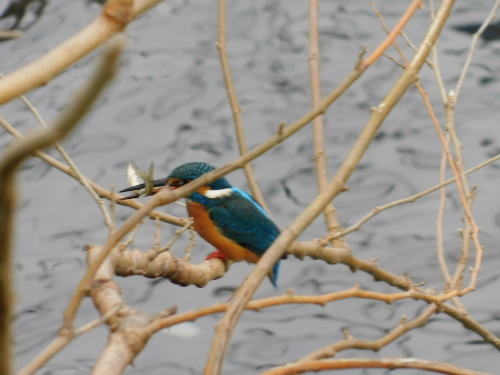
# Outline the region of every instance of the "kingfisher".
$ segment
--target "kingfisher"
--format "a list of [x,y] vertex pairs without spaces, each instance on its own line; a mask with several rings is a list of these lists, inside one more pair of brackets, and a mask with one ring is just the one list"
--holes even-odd
[[[201,187],[186,198],[188,215],[193,218],[193,226],[197,233],[204,239],[216,248],[215,252],[206,258],[215,258],[228,259],[235,262],[244,261],[255,264],[280,234],[280,231],[263,208],[247,193],[231,185],[226,178],[221,178],[205,186]],[[119,192],[137,191],[136,193],[122,199],[138,198],[141,194],[137,190],[146,189],[149,194],[155,194],[160,188],[176,189],[217,168],[204,162],[188,162],[177,167],[165,178],[156,180],[132,186]],[[277,280],[279,272],[280,262],[279,260],[268,275],[273,285],[277,290]]]

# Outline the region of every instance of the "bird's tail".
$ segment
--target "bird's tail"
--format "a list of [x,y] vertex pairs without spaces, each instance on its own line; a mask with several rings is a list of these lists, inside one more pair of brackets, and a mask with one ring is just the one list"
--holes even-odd
[[272,283],[276,289],[278,289],[277,280],[279,275],[280,265],[281,261],[278,261],[274,266],[272,270],[268,275],[269,278]]

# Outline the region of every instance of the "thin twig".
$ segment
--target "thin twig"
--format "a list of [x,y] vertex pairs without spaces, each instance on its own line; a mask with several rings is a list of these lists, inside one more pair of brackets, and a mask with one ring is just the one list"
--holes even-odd
[[350,358],[345,359],[338,359],[318,361],[313,361],[288,365],[288,366],[266,371],[261,375],[291,375],[300,374],[306,372],[320,372],[329,370],[375,368],[383,368],[391,370],[396,369],[416,369],[451,375],[493,375],[474,371],[447,363],[435,362],[423,359],[413,358],[374,358],[370,359]]
[[193,249],[194,249],[196,242],[196,232],[193,225],[192,224],[189,228],[190,232],[190,236],[189,240],[190,242],[189,246],[185,249],[185,255],[183,259],[184,260],[187,262],[190,262],[191,260],[191,254]]
[[[451,275],[448,268],[444,251],[443,226],[445,203],[446,205],[446,189],[442,188],[440,191],[440,204],[438,209],[437,222],[437,247],[436,252],[442,274],[446,283],[446,289],[451,285]],[[440,69],[438,49],[438,45],[437,43],[433,46],[432,55],[432,60],[431,69],[433,69],[434,74],[443,103],[446,103],[446,91],[442,74]],[[446,165],[446,153],[443,151],[441,159],[440,174],[440,182],[443,183],[445,178]],[[434,9],[434,1],[430,0],[430,14],[431,20],[434,19],[435,14]],[[458,298],[454,298],[453,302],[457,307],[463,309],[465,312],[465,307]],[[446,144],[449,145],[449,134],[446,135]]]
[[150,250],[148,253],[149,257],[151,261],[155,259],[157,256],[166,251],[170,250],[174,243],[180,238],[182,234],[192,226],[192,218],[190,218],[184,226],[176,231],[175,235],[172,238],[165,246]]
[[100,317],[86,324],[78,329],[75,330],[75,337],[88,332],[89,331],[95,328],[103,323],[117,312],[122,306],[123,305],[117,304],[103,315]]
[[[414,83],[423,99],[437,133],[443,149],[456,181],[461,202],[464,209],[466,218],[470,223],[471,237],[476,249],[476,261],[474,267],[471,271],[471,279],[468,288],[470,290],[474,290],[476,284],[477,278],[481,263],[482,257],[482,248],[479,242],[479,236],[478,238],[479,229],[472,216],[470,204],[468,197],[469,196],[468,192],[467,183],[463,169],[462,164],[456,162],[453,158],[446,139],[444,136],[436,116],[429,99],[428,94],[423,88],[419,82]],[[468,256],[462,256],[461,261],[464,266],[467,262]],[[405,63],[408,63],[403,53],[398,49]],[[464,245],[465,245],[463,254],[469,254],[465,251],[468,245],[468,241],[466,245],[464,237]],[[459,280],[455,277],[453,285]],[[469,236],[469,229],[465,234]],[[448,108],[450,106],[444,105]]]
[[19,38],[23,36],[23,32],[20,30],[15,29],[11,30],[7,30],[4,29],[0,30],[0,39],[3,40],[15,39]]
[[488,25],[492,22],[496,15],[496,13],[500,4],[500,0],[496,0],[494,4],[491,9],[489,14],[479,29],[474,33],[468,55],[460,76],[455,89],[455,102],[457,101],[462,89],[465,78],[467,74],[475,52],[478,40],[484,32]]
[[471,291],[475,289],[476,282],[482,259],[482,250],[483,250],[478,238],[479,229],[473,217],[470,204],[469,197],[466,192],[463,179],[461,177],[464,173],[462,167],[457,165],[452,156],[445,137],[432,109],[427,93],[423,91],[420,85],[416,85],[420,91],[430,115],[445,154],[456,181],[457,188],[462,206],[464,210],[466,219],[470,222],[471,230],[471,238],[476,249],[476,261],[473,269],[471,273],[471,277],[470,282],[467,288]]
[[383,336],[375,340],[365,340],[357,339],[350,334],[343,340],[319,349],[307,355],[296,362],[297,363],[303,363],[311,361],[333,357],[339,352],[351,349],[371,350],[377,352],[389,344],[400,338],[403,334],[426,324],[431,317],[437,312],[438,308],[437,304],[431,304],[416,318],[408,322],[404,316],[401,320],[398,325]]
[[[447,285],[449,285],[451,281],[451,277],[446,261],[444,250],[443,227],[444,214],[444,210],[446,205],[446,190],[444,185],[440,190],[440,195],[439,206],[436,221],[436,252],[442,274]],[[440,180],[440,184],[443,184],[445,181],[446,161],[446,157],[444,151],[441,158],[440,173],[439,172]],[[449,137],[448,135],[447,140],[448,142]]]
[[158,217],[156,220],[156,229],[154,238],[154,242],[152,248],[153,249],[159,249],[160,247],[160,243],[161,225],[161,219],[160,221]]
[[[236,134],[240,155],[245,155],[248,151],[245,136],[245,129],[243,123],[242,110],[237,97],[232,76],[227,53],[226,38],[226,0],[219,0],[218,23],[218,41],[216,46],[219,53],[222,70],[229,102],[232,111]],[[264,209],[268,210],[266,203],[258,185],[253,168],[251,163],[247,163],[244,167],[245,174],[253,196],[256,200]]]
[[[65,160],[76,176],[76,178],[85,188],[96,202],[102,213],[103,214],[104,222],[111,231],[113,228],[113,222],[104,202],[99,196],[89,183],[89,179],[81,173],[79,169],[59,142],[55,142],[54,146],[56,149]],[[20,95],[20,98],[28,108],[35,117],[42,127],[47,128],[47,125],[43,118],[38,111],[24,95]],[[0,74],[0,77],[4,78],[4,76]]]
[[380,44],[374,52],[368,56],[364,63],[365,66],[369,66],[375,62],[386,50],[394,41],[399,34],[400,34],[407,23],[413,16],[417,9],[421,8],[423,4],[423,0],[413,0],[407,10],[400,19],[389,35],[384,42]]
[[[368,221],[375,216],[386,210],[395,206],[407,203],[411,203],[456,181],[456,178],[451,178],[433,187],[406,198],[400,199],[375,208],[357,222],[351,226],[336,233],[330,234],[323,239],[321,243],[325,245],[332,240],[338,237],[344,236],[358,230]],[[479,164],[464,173],[468,175],[481,169],[488,165],[500,160],[500,154],[499,154]]]
[[[390,30],[387,25],[382,14],[373,2],[370,2],[370,5],[379,19],[379,20],[384,31],[389,35],[391,31]],[[414,52],[418,50],[412,43],[404,32],[401,32],[400,34],[406,42],[406,43]],[[393,42],[393,45],[401,57],[405,55],[397,42],[396,37]],[[388,56],[387,57],[391,60],[397,65],[404,69],[407,63],[406,58],[404,64],[399,62],[395,59]],[[426,59],[427,64],[432,67],[432,64]]]
[[[447,124],[446,128],[454,146],[456,158],[454,161],[456,167],[459,174],[460,181],[463,187],[464,193],[467,198],[467,202],[470,206],[472,204],[472,200],[470,188],[463,168],[464,163],[463,162],[462,145],[458,138],[455,127],[454,120],[455,96],[453,92],[449,93],[445,106],[447,120]],[[470,242],[474,229],[473,224],[465,214],[464,221],[465,227],[462,233],[462,246],[460,259],[452,279],[450,282],[449,288],[460,288],[460,284],[469,259],[470,247]],[[477,265],[477,272],[479,268]]]
[[[322,94],[321,92],[320,69],[319,32],[319,26],[318,22],[319,14],[319,0],[309,0],[309,64],[312,104],[313,108],[320,103]],[[327,160],[324,142],[325,137],[324,130],[323,116],[317,116],[313,122],[314,150],[314,162],[315,162],[318,191],[320,193],[324,192],[328,183],[327,166]],[[329,233],[339,228],[339,223],[337,213],[332,202],[325,207],[324,214]]]
[[[128,238],[120,244],[120,248],[123,249],[125,249],[133,243],[138,232],[138,231],[144,222],[144,220],[141,220],[128,234]],[[160,222],[160,221],[157,217],[155,221]]]
[[[368,260],[370,261],[361,260],[353,256],[348,249],[339,247],[335,248],[322,246],[317,242],[312,241],[310,242],[298,242],[294,243],[292,248],[287,251],[287,254],[292,254],[301,259],[309,255],[314,259],[322,259],[331,264],[340,263],[346,265],[352,270],[357,270],[371,274],[376,281],[381,281],[405,291],[413,290],[417,292],[426,292],[418,287],[407,277],[396,275],[380,268],[376,261]],[[500,340],[497,336],[471,317],[471,315],[465,310],[453,307],[447,304],[440,304],[440,311],[445,313],[461,323],[465,328],[475,332],[492,345],[498,350],[500,350]],[[462,289],[454,295],[461,296],[471,291]]]
[[[413,298],[424,300],[431,303],[435,302],[440,303],[452,297],[457,292],[439,295],[411,291],[395,293],[382,293],[369,291],[360,289],[358,285],[346,290],[319,295],[296,295],[289,291],[282,295],[278,296],[255,300],[251,301],[245,306],[245,310],[259,311],[263,309],[282,305],[301,304],[312,304],[324,306],[332,302],[352,298],[356,298],[369,299],[384,302],[389,304],[395,301]],[[227,311],[230,303],[219,303],[213,305],[181,313],[156,322],[151,328],[155,331],[170,327],[183,322],[196,320],[202,317]],[[373,350],[379,349],[396,339],[404,333],[410,330],[422,325],[436,312],[437,308],[435,304],[432,304],[417,318],[413,321],[400,325],[384,337],[369,345]],[[302,360],[308,360],[312,359],[325,358],[325,356],[317,354],[311,354]]]

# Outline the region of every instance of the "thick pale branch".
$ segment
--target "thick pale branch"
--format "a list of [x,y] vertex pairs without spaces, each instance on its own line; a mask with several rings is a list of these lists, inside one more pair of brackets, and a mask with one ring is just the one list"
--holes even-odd
[[154,253],[145,253],[138,250],[128,251],[115,248],[110,256],[116,275],[121,276],[142,275],[149,278],[163,277],[168,279],[173,283],[183,286],[191,285],[195,285],[199,287],[204,287],[209,281],[221,278],[228,270],[230,262],[214,258],[204,261],[198,265],[192,264],[169,253],[162,253],[158,255]]
[[[92,375],[119,375],[129,366],[146,345],[151,336],[152,331],[150,327],[156,320],[175,313],[176,307],[168,309],[159,315],[153,316],[126,306],[121,296],[121,291],[117,283],[113,281],[114,269],[111,259],[107,258],[95,274],[90,289],[90,295],[102,316],[117,308],[119,312],[110,316],[106,321],[112,333],[107,344],[93,370]],[[96,263],[93,258],[98,257],[103,248],[95,247],[87,251],[88,264]]]
[[29,64],[8,75],[0,81],[0,104],[7,102],[34,88],[48,83],[51,79],[118,33],[122,31],[129,21],[137,17],[162,0],[138,0],[134,2],[130,0],[111,0],[106,3],[100,16],[79,32],[58,46],[52,49],[46,54]]

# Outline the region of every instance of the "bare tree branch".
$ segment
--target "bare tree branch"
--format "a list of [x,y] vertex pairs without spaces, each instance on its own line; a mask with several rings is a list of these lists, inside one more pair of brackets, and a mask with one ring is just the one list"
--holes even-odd
[[0,104],[5,103],[34,88],[48,83],[52,78],[68,67],[123,30],[129,22],[161,1],[162,0],[111,0],[106,2],[101,15],[85,28],[56,47],[40,58],[10,74],[0,81]]
[[[16,198],[16,191],[14,183],[15,173],[20,163],[36,151],[56,142],[64,137],[75,127],[78,122],[87,112],[92,104],[106,85],[112,78],[116,69],[117,61],[123,47],[123,40],[115,40],[108,49],[103,60],[90,80],[63,114],[49,127],[31,135],[23,140],[15,143],[9,148],[0,162],[0,178],[2,182],[0,186],[0,217],[3,225],[0,225],[0,247],[2,248],[0,262],[2,270],[6,272],[1,274],[0,278],[6,277],[6,280],[0,280],[1,287],[10,285],[10,271],[11,264],[10,260],[12,227]],[[10,302],[11,294],[10,290],[1,292],[2,298],[5,292],[7,299],[1,298],[2,310],[10,316]],[[10,332],[6,327],[2,338],[10,342]],[[8,359],[3,365],[4,370],[10,371]],[[61,348],[63,343],[58,341],[54,347]],[[69,335],[74,336],[74,331]]]
[[[217,326],[216,333],[205,369],[205,374],[219,374],[222,370],[222,365],[233,330],[245,306],[252,297],[257,287],[274,265],[283,255],[288,247],[297,237],[320,213],[328,203],[344,189],[345,183],[358,164],[367,148],[373,139],[379,127],[385,118],[399,101],[408,88],[413,84],[418,73],[431,50],[432,45],[436,42],[455,1],[450,0],[442,2],[435,19],[428,31],[412,61],[401,77],[380,105],[374,110],[368,123],[334,177],[323,194],[318,195],[305,211],[296,218],[291,225],[286,228],[266,252],[252,272],[242,285],[238,293],[232,301],[230,307]],[[367,67],[374,61],[372,56],[369,63],[365,61],[362,66]],[[384,44],[386,49],[392,42]],[[413,1],[409,9],[416,5]],[[405,14],[404,19],[408,19]]]

